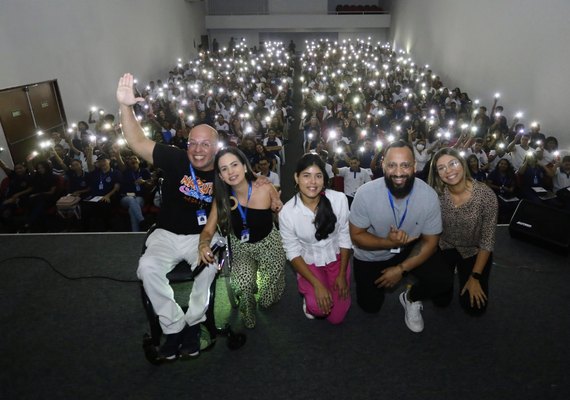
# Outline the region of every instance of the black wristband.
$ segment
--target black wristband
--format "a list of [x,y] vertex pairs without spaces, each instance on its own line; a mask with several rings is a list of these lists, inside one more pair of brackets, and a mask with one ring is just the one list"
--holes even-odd
[[471,278],[472,277],[476,280],[480,280],[481,276],[481,274],[476,272],[472,272],[471,274]]

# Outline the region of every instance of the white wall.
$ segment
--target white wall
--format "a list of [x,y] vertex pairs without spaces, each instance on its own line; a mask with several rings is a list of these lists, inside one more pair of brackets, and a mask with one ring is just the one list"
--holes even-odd
[[183,0],[48,0],[0,0],[0,89],[57,78],[69,122],[87,118],[88,107],[93,103],[113,112],[117,109],[114,93],[118,79],[123,72],[131,71],[142,81],[167,77],[167,65],[175,65],[178,57],[186,58],[195,53],[194,42],[199,45],[200,35],[205,33],[203,3],[188,3]]
[[207,30],[218,29],[222,27],[228,29],[245,30],[252,29],[261,30],[290,31],[342,31],[353,32],[356,30],[370,30],[390,27],[390,14],[344,15],[331,15],[291,14],[289,15],[237,15],[233,16],[227,15],[209,15],[205,17]]
[[311,1],[303,0],[268,0],[268,8],[269,14],[327,14],[328,0],[309,0]]
[[511,114],[520,109],[525,112],[525,124],[535,119],[540,121],[543,133],[557,136],[562,145],[570,148],[570,132],[567,128],[567,107],[570,84],[568,77],[568,67],[570,63],[570,53],[567,42],[570,37],[570,2],[563,0],[480,0],[476,1],[470,0],[396,0],[391,2],[392,21],[391,38],[398,48],[410,50],[416,62],[433,66],[434,71],[451,87],[460,86],[462,90],[467,91],[472,99],[479,98],[490,106],[493,94],[498,91],[502,93],[506,111]]

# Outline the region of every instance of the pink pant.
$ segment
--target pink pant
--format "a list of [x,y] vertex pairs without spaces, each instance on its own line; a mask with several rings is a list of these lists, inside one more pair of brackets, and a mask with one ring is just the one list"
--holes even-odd
[[[300,293],[305,297],[307,312],[317,317],[325,317],[331,324],[338,324],[343,321],[351,304],[350,294],[346,299],[341,299],[338,292],[334,288],[335,280],[340,270],[340,254],[335,261],[323,267],[317,267],[313,264],[307,266],[309,269],[318,280],[324,284],[327,289],[332,293],[333,302],[330,314],[326,315],[320,310],[316,300],[314,288],[311,283],[304,278],[299,274],[297,274],[298,288]],[[350,285],[350,263],[347,267],[346,276],[347,285]]]

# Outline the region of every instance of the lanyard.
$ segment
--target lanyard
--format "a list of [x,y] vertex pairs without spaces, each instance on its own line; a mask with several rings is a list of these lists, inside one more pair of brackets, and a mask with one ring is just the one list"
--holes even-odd
[[197,181],[195,173],[191,163],[189,165],[189,169],[192,177],[193,183],[199,199],[200,201],[201,207],[203,206],[203,202],[205,201],[206,196],[204,196],[201,192],[199,188],[198,181]]
[[411,191],[406,201],[406,207],[404,212],[399,222],[399,224],[397,220],[395,210],[393,199],[391,192],[388,189],[388,194],[390,205],[392,209],[395,223],[397,224],[397,229],[400,229],[405,219],[407,214],[409,201],[411,197]]
[[99,184],[102,185],[103,185],[103,181],[109,176],[110,172],[109,173],[105,173],[101,172],[100,175],[100,180]]
[[252,191],[252,185],[250,181],[248,184],[248,193],[246,206],[245,207],[245,211],[244,209],[239,202],[238,198],[234,190],[232,188],[232,195],[236,198],[237,206],[239,212],[241,216],[244,229],[247,225],[247,218],[248,206]]

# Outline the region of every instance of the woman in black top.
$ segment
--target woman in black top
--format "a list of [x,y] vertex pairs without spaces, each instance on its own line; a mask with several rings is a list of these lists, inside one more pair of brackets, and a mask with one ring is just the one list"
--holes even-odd
[[[239,301],[240,315],[246,327],[251,328],[255,327],[256,292],[260,306],[268,307],[277,302],[283,293],[285,283],[284,274],[285,255],[279,234],[273,224],[272,200],[279,196],[272,184],[255,185],[257,178],[243,152],[233,146],[219,150],[214,161],[215,168],[215,200],[205,226],[200,236],[199,253],[202,262],[212,263],[214,261],[210,244],[217,226],[221,233],[229,237],[232,256],[232,273],[231,280],[234,291]],[[280,204],[276,211],[280,209]]]

